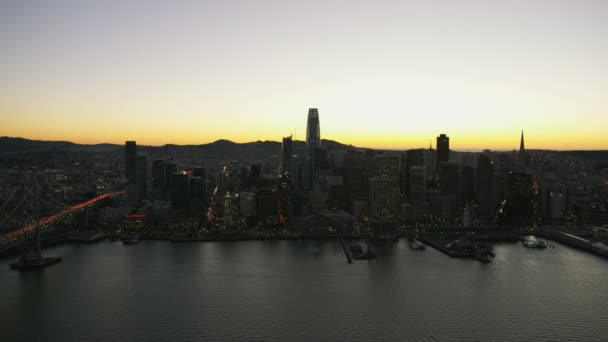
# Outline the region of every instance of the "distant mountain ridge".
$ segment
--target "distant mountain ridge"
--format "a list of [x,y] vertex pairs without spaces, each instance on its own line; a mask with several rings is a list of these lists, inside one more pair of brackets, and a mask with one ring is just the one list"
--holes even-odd
[[[268,140],[239,143],[224,139],[220,139],[210,143],[194,145],[187,145],[167,144],[160,146],[137,145],[140,151],[148,152],[153,156],[164,156],[177,158],[187,155],[198,154],[213,158],[237,158],[245,154],[249,154],[253,157],[267,156],[273,154],[280,155],[281,147],[281,142]],[[76,152],[120,152],[123,148],[122,144],[103,143],[97,144],[79,144],[67,141],[54,141],[34,140],[18,137],[1,136],[0,141],[0,154],[7,154],[35,152],[42,152],[46,150],[60,150]],[[556,152],[588,159],[608,159],[608,150],[569,150]],[[327,150],[358,148],[354,146],[341,143],[333,140],[323,139],[322,144]],[[301,154],[305,152],[305,141],[294,140],[294,153]],[[528,152],[544,151],[532,149]]]
[[[156,154],[168,155],[183,154],[180,152],[197,153],[203,153],[207,156],[227,156],[235,154],[242,154],[243,152],[280,154],[281,148],[281,142],[273,141],[260,141],[241,143],[237,143],[225,139],[221,139],[210,143],[195,145],[187,145],[167,144],[160,146],[154,146],[138,145],[138,149]],[[0,138],[0,153],[6,153],[29,152],[49,150],[89,151],[94,152],[114,152],[123,148],[123,145],[106,143],[94,144],[79,144],[67,141],[53,141],[33,140],[17,137],[12,137],[4,136]],[[322,144],[329,150],[336,149],[344,149],[350,146],[331,140],[322,140]],[[294,141],[294,149],[296,153],[304,151],[305,141]]]

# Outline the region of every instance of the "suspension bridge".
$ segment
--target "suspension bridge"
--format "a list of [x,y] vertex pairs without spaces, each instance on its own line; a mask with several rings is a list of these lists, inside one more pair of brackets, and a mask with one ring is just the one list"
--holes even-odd
[[[12,210],[8,211],[5,217],[0,216],[0,225],[7,221],[16,212],[21,213],[27,223],[21,227],[0,235],[0,253],[24,243],[27,240],[35,233],[35,242],[33,254],[36,258],[40,259],[40,235],[42,231],[46,231],[54,223],[69,215],[77,212],[108,198],[125,194],[125,191],[113,191],[102,194],[90,199],[77,204],[67,205],[56,199],[45,187],[41,187],[35,176],[31,184],[22,184],[18,186],[14,186],[13,190],[0,207],[0,211],[10,203],[13,203]],[[53,214],[45,217],[40,217],[40,205],[42,201],[47,205],[47,211],[57,211]],[[28,210],[35,210],[35,217],[31,216]],[[20,197],[20,200],[12,200]]]

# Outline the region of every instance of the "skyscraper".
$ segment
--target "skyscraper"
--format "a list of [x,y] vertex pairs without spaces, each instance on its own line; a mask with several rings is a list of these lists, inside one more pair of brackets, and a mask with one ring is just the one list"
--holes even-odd
[[519,172],[525,172],[526,167],[525,158],[524,136],[524,135],[523,131],[522,129],[520,143],[520,147],[518,155],[518,163],[517,167]]
[[439,134],[441,135],[437,137],[436,143],[437,149],[437,170],[442,162],[448,162],[449,160],[449,137],[445,134]]
[[458,194],[459,186],[460,166],[455,162],[443,162],[439,164],[438,175],[439,189],[441,194],[448,195],[456,196]]
[[355,206],[355,202],[365,202],[364,208],[368,207],[367,202],[369,194],[369,178],[376,174],[374,165],[375,157],[375,151],[371,150],[365,150],[349,149],[346,154],[345,167],[345,185],[346,195],[348,199],[348,206],[352,211]]
[[371,214],[376,220],[387,221],[391,219],[394,212],[398,206],[398,192],[394,191],[393,184],[389,176],[375,176],[369,178],[369,207]]
[[171,208],[181,210],[186,210],[190,208],[190,175],[187,173],[182,171],[180,172],[175,172],[171,174],[171,183],[170,196]]
[[480,155],[478,161],[476,175],[477,173],[476,182],[476,199],[478,207],[478,212],[481,218],[488,221],[494,218],[496,209],[496,205],[494,197],[494,164],[487,155]]
[[[406,179],[405,177],[406,182],[404,190],[410,195],[412,190],[412,184],[410,183],[412,180],[410,176],[412,166],[420,166],[425,167],[425,153],[424,149],[412,149],[407,152],[406,167]],[[426,173],[425,176],[429,176]],[[419,181],[419,179],[416,180]]]
[[282,164],[281,173],[283,176],[287,174],[290,177],[292,177],[290,170],[291,161],[293,154],[293,145],[292,136],[284,137],[282,141]]
[[532,177],[530,173],[522,172],[509,172],[508,177],[506,200],[502,210],[501,217],[499,217],[501,224],[520,226],[529,226],[534,223],[535,213],[534,193],[532,185]]
[[411,203],[418,204],[423,204],[426,200],[426,170],[425,166],[416,165],[412,165],[409,170],[409,199]]
[[136,173],[137,193],[137,197],[139,201],[144,200],[148,198],[149,192],[149,178],[150,178],[148,174],[149,170],[148,163],[148,159],[146,155],[138,155],[136,159]]
[[154,190],[164,194],[167,190],[168,186],[167,185],[167,169],[166,165],[165,160],[161,159],[159,160],[155,160],[152,165],[152,186]]
[[137,147],[135,141],[125,141],[125,176],[129,182],[135,182],[136,178],[137,160]]
[[311,150],[316,147],[321,147],[320,129],[318,109],[316,108],[310,108],[308,114],[307,124],[306,143],[307,150]]
[[381,176],[385,176],[389,178],[389,188],[391,199],[392,200],[391,205],[396,206],[390,209],[392,210],[396,210],[400,194],[399,183],[399,178],[401,162],[401,157],[400,153],[394,152],[393,153],[387,152],[383,152],[385,153],[378,154],[375,161],[377,172],[376,170],[376,175]]
[[308,113],[306,141],[306,158],[305,181],[305,188],[310,191],[313,187],[313,183],[316,175],[317,163],[316,164],[317,159],[316,152],[321,146],[319,117],[317,108],[310,108]]

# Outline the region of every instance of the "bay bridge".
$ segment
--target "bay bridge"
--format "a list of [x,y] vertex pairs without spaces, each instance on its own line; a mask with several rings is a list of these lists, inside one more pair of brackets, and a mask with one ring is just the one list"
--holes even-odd
[[[20,180],[15,182],[8,187],[4,186],[4,191],[8,188],[13,191],[0,192],[0,223],[0,227],[12,217],[19,216],[15,221],[24,223],[21,227],[0,234],[0,254],[16,247],[26,245],[27,240],[35,235],[34,253],[40,258],[40,233],[51,231],[54,223],[96,204],[105,199],[125,194],[125,191],[110,191],[96,196],[80,203],[68,205],[56,199],[44,185],[40,185],[37,177],[33,176],[28,178],[24,183]],[[45,212],[55,212],[43,218],[40,214],[42,203],[45,205]]]

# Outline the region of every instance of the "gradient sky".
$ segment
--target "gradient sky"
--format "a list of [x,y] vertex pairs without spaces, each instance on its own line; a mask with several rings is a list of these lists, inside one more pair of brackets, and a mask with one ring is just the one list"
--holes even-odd
[[308,107],[319,107],[322,137],[360,146],[395,148],[423,147],[442,131],[450,135],[453,149],[518,148],[520,130],[525,129],[527,148],[580,149],[608,149],[608,1],[517,1],[379,1],[224,1],[38,1],[0,0],[0,135],[87,143],[137,141],[141,144],[204,143],[224,138],[236,141],[277,140],[295,131],[297,139],[304,139]]

